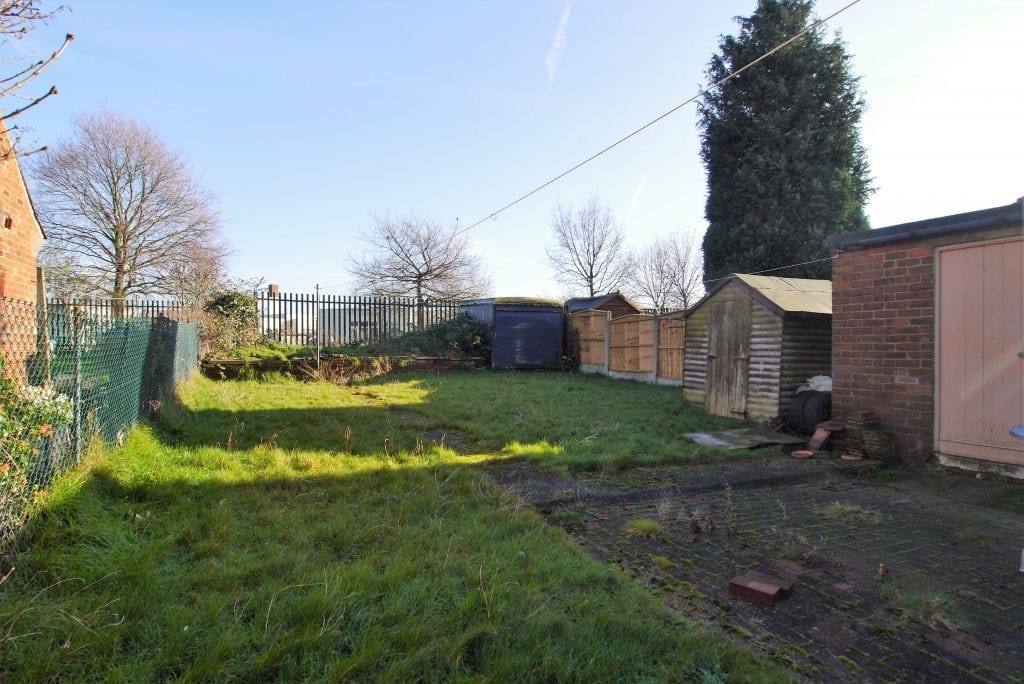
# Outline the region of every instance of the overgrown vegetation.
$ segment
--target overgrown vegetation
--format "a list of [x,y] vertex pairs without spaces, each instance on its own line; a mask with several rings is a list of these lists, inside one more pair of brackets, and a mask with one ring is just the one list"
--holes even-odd
[[812,507],[813,513],[842,522],[851,522],[867,524],[881,523],[885,517],[878,511],[854,503],[837,501]]
[[[340,386],[292,381],[215,383],[201,378],[186,389],[183,406],[164,405],[159,426],[131,431],[122,449],[94,453],[90,466],[65,475],[38,504],[28,550],[17,559],[17,570],[0,590],[0,677],[24,680],[401,680],[582,681],[695,680],[709,672],[732,681],[781,677],[749,655],[676,614],[639,585],[589,557],[526,508],[514,494],[488,485],[472,466],[489,455],[466,457],[422,441],[419,431],[395,419],[381,403]],[[430,390],[425,378],[388,389],[425,399]],[[529,376],[501,375],[481,384],[496,392]]]
[[259,316],[256,298],[251,294],[239,291],[226,291],[218,294],[205,305],[203,319],[201,323],[201,347],[203,355],[207,357],[222,357],[229,354],[236,349],[251,346],[257,341],[258,335]]
[[486,329],[483,324],[464,313],[459,313],[451,319],[371,345],[372,352],[384,355],[414,355],[449,358],[472,357],[490,358],[490,350],[486,336]]
[[[591,469],[669,462],[694,462],[721,459],[727,452],[695,444],[684,434],[700,430],[723,429],[743,425],[739,421],[709,416],[701,409],[687,406],[677,388],[633,383],[601,377],[556,373],[529,373],[479,370],[472,373],[438,375],[412,374],[396,378],[386,376],[367,383],[358,391],[383,403],[427,417],[441,427],[463,432],[480,440],[481,447],[507,456],[531,458],[551,468]],[[728,458],[744,458],[731,451]]]

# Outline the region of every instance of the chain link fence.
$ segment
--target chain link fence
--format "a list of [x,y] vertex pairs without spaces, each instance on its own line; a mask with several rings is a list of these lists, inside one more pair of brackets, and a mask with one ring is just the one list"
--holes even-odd
[[120,443],[129,428],[173,394],[175,382],[189,379],[198,362],[198,324],[161,317],[106,318],[79,306],[50,303],[45,305],[0,298],[0,558],[12,548],[34,495],[49,484],[57,474],[78,463],[92,438],[101,437],[109,443]]

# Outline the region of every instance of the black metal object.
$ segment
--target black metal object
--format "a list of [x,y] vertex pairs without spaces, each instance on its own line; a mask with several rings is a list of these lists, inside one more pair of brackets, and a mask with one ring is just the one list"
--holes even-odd
[[492,352],[491,367],[513,369],[560,369],[562,364],[564,321],[564,310],[559,302],[524,298],[491,298],[464,302],[460,304],[460,310],[486,326]]

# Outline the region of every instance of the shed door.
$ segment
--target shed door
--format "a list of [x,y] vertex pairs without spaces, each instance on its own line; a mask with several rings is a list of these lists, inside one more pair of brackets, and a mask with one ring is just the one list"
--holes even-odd
[[1010,427],[1024,423],[1024,252],[1024,239],[1011,240],[938,249],[937,316],[937,392],[936,447],[942,453],[1020,465],[1024,465],[1024,443],[1008,435]]
[[751,326],[751,303],[748,299],[713,302],[709,326],[709,333],[706,408],[709,413],[721,416],[744,417],[746,409]]

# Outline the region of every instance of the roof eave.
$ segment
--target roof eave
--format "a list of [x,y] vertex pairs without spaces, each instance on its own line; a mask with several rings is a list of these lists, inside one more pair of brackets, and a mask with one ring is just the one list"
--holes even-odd
[[833,250],[865,248],[883,244],[971,231],[1024,225],[1024,198],[1008,205],[895,225],[874,230],[850,232],[828,236],[827,245]]

